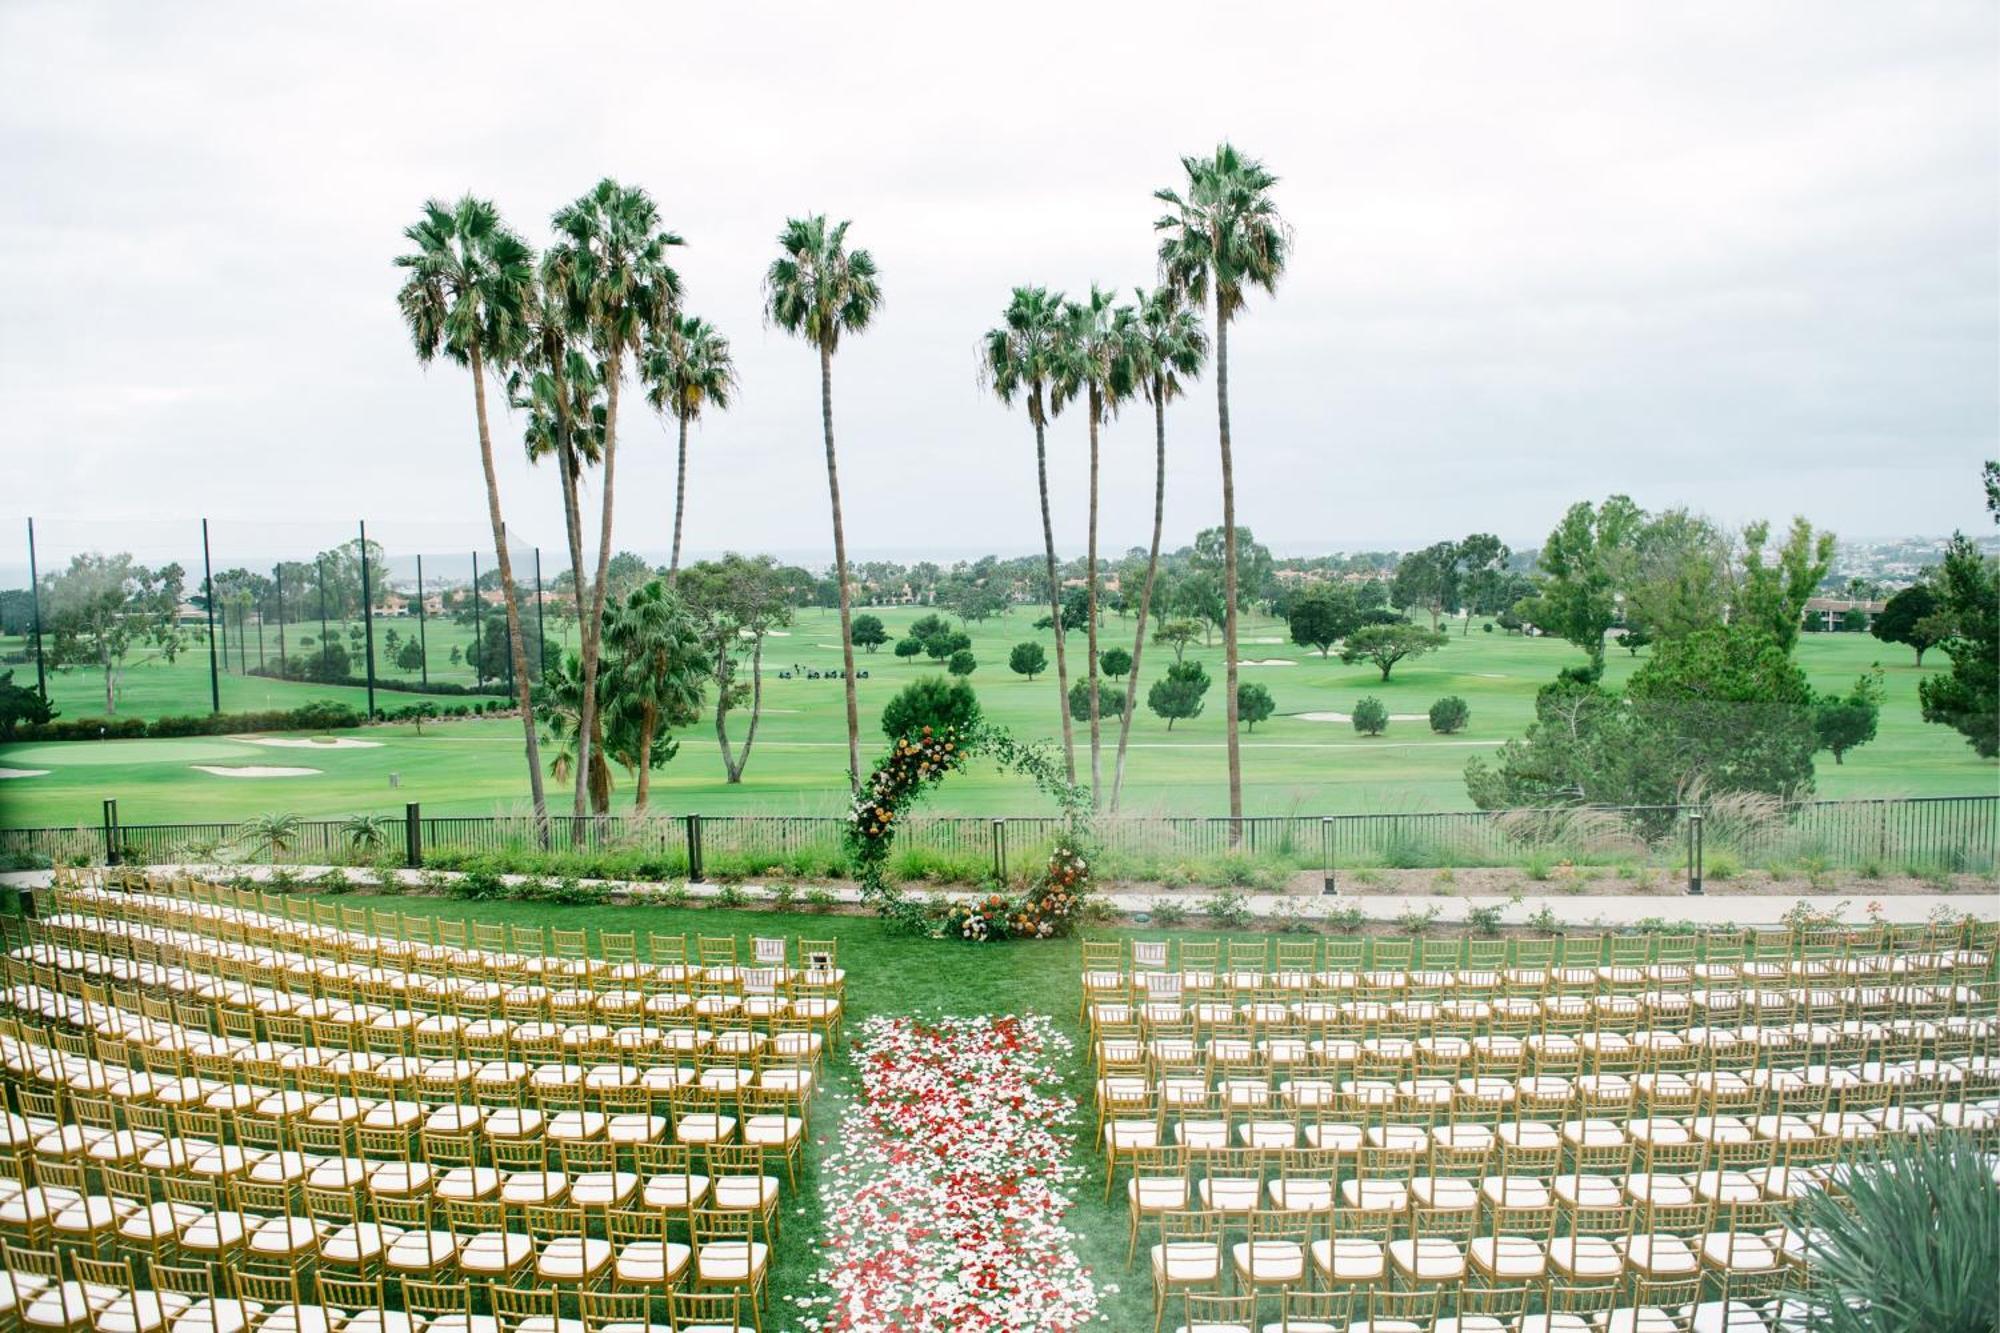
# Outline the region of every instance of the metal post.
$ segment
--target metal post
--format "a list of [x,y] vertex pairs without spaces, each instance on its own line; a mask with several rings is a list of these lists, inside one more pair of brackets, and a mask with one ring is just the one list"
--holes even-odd
[[416,802],[407,802],[405,813],[406,862],[411,869],[421,868],[422,863],[422,846],[420,804]]
[[[512,651],[508,651],[504,656],[504,669],[503,674],[505,689],[511,698],[514,694],[514,659]],[[511,572],[511,564],[500,558],[505,555],[504,546],[507,539],[504,523],[501,530],[502,549],[496,550],[496,564],[504,571]],[[513,593],[514,589],[506,587],[503,582],[502,591],[504,596]],[[525,624],[520,627],[525,633]]]
[[359,540],[364,628],[364,656],[365,660],[367,709],[371,720],[375,714],[375,677],[374,644],[372,628],[372,596],[365,521],[359,523]]
[[1322,817],[1320,821],[1321,831],[1323,874],[1323,896],[1337,894],[1338,890],[1333,858],[1333,830],[1334,822],[1331,817]]
[[322,677],[326,675],[330,660],[327,643],[328,625],[325,582],[324,552],[316,556],[316,563],[319,597],[319,608],[322,633],[320,639],[322,647]]
[[483,604],[480,599],[478,582],[479,576],[476,549],[472,554],[472,607],[475,641],[472,665],[476,690],[483,685],[482,650],[482,636]]
[[991,820],[993,861],[993,871],[996,882],[1004,884],[1007,876],[1007,858],[1006,821],[1004,817]]
[[204,517],[202,525],[205,588],[209,637],[209,651],[211,675],[212,712],[220,714],[216,630],[215,603],[209,545],[208,521]]
[[32,628],[37,674],[37,688],[43,702],[47,702],[46,672],[43,653],[42,624],[40,613],[38,571],[33,518],[28,518],[28,541],[32,618]]
[[425,603],[426,597],[422,558],[420,553],[417,557],[417,598],[419,625],[420,654],[423,659],[421,667],[421,679],[423,684],[428,685],[427,635]]
[[276,592],[276,604],[278,623],[278,637],[279,677],[286,675],[286,618],[283,600],[283,562],[279,561],[274,567],[274,580]]
[[116,798],[106,798],[102,804],[103,833],[106,855],[106,864],[112,866],[119,864],[117,841],[118,819]]
[[239,675],[247,675],[247,649],[245,625],[247,617],[247,607],[239,606],[238,633]]
[[1688,846],[1688,881],[1687,894],[1695,896],[1704,895],[1703,880],[1703,815],[1695,811],[1689,815]]
[[539,680],[545,667],[546,647],[544,599],[539,546],[534,548],[534,562],[537,620],[537,645],[535,657],[530,665],[530,678]]
[[703,871],[702,858],[701,815],[692,813],[685,816],[686,836],[688,860],[688,878],[690,882],[700,881]]

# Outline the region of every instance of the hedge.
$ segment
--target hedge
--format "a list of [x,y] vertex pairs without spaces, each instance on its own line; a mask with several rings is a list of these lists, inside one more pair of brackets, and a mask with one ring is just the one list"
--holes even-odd
[[185,716],[169,716],[150,720],[124,716],[61,718],[39,725],[22,725],[16,729],[15,739],[31,741],[72,741],[106,739],[163,738],[265,731],[308,730],[317,731],[356,728],[368,721],[363,712],[343,703],[320,700],[293,709]]
[[[452,682],[432,682],[377,676],[373,683],[375,690],[447,696],[493,696],[509,698],[514,694],[503,684],[468,686]],[[350,675],[329,680],[316,675],[280,673],[274,665],[251,669],[247,674],[282,680],[365,689],[369,684],[367,677]]]

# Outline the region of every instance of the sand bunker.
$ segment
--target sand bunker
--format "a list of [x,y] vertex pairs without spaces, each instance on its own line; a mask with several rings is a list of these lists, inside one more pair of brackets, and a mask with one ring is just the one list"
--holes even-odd
[[233,738],[247,743],[272,747],[326,749],[382,748],[383,742],[350,738],[328,738],[260,737],[242,736]]
[[[1350,713],[1335,711],[1312,711],[1291,715],[1301,720],[1316,722],[1351,723],[1353,719]],[[1429,721],[1428,714],[1389,714],[1390,721]]]
[[1289,667],[1297,665],[1296,661],[1289,659],[1242,659],[1239,663],[1239,667]]
[[1240,641],[1244,643],[1265,645],[1270,644],[1281,644],[1287,641],[1283,638],[1276,636],[1247,637]]
[[306,767],[191,765],[195,770],[219,777],[238,778],[277,778],[319,775],[322,770]]
[[27,778],[47,775],[50,770],[28,769],[0,768],[0,780]]

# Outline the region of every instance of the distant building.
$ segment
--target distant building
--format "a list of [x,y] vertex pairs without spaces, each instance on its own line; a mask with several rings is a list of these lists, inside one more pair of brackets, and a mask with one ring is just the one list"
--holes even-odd
[[1859,600],[1825,597],[1813,597],[1806,600],[1803,617],[1805,628],[1822,632],[1863,631],[1871,629],[1875,618],[1884,609],[1884,602],[1877,600]]

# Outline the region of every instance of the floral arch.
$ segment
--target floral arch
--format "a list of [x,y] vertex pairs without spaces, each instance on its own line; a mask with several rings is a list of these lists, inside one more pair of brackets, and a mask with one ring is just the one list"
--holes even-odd
[[[924,728],[918,736],[899,739],[861,787],[849,812],[846,837],[864,900],[881,915],[916,933],[978,941],[1008,938],[1050,938],[1068,934],[1074,928],[1090,885],[1090,801],[1088,788],[1069,780],[1058,761],[1045,746],[1021,742],[999,726],[983,722],[967,730]],[[1021,896],[994,893],[970,902],[956,901],[941,913],[887,881],[886,866],[896,836],[909,811],[943,779],[982,753],[1005,770],[1028,776],[1057,803],[1064,821],[1045,867]]]

